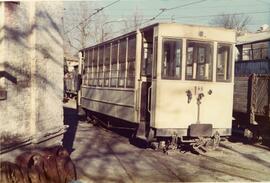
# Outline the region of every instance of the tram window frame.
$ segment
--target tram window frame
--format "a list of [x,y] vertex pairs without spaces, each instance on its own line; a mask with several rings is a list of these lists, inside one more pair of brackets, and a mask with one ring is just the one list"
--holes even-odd
[[84,64],[83,67],[83,74],[82,72],[83,76],[83,84],[86,85],[87,85],[87,77],[88,71],[87,73],[88,68],[87,64],[88,66],[88,52],[87,54],[88,50],[84,50],[83,58],[84,60],[83,59]]
[[105,43],[104,50],[105,48],[104,57],[104,87],[109,87],[110,71],[110,58],[111,43],[107,43],[106,45]]
[[98,86],[101,87],[103,86],[104,74],[104,70],[103,66],[104,62],[104,46],[102,45],[103,46],[99,46],[98,61],[99,68],[98,71]]
[[154,39],[153,55],[154,55],[153,61],[152,65],[153,63],[152,69],[153,79],[156,79],[157,77],[157,65],[158,51],[158,39],[157,35]]
[[97,75],[96,77],[97,71],[97,66],[93,66],[92,69],[92,80],[91,78],[92,81],[91,86],[96,86],[97,83],[96,80]]
[[152,70],[153,54],[153,42],[149,41],[144,41],[142,42],[142,46],[141,50],[142,48],[141,61],[141,73],[140,71],[141,76],[150,76],[151,78],[152,74]]
[[93,57],[92,62],[93,60],[93,66],[97,66],[98,64],[98,49],[96,46],[93,50],[94,54],[93,52]]
[[88,86],[92,86],[93,82],[93,69],[92,71],[93,63],[93,50],[92,48],[88,50],[88,59],[87,64],[88,62],[87,67],[88,68],[87,71],[88,74],[87,79],[87,84]]
[[[162,79],[175,80],[181,80],[182,67],[182,51],[183,53],[182,47],[182,43],[183,43],[182,39],[176,38],[163,38],[162,41],[162,64],[161,77]],[[168,68],[170,70],[170,67],[168,65],[165,69],[164,61],[165,57],[164,50],[165,52],[165,42],[174,42],[179,44],[180,52],[178,53],[176,52],[176,48],[175,50],[174,57],[175,55],[174,62],[171,63],[174,63],[175,67],[174,67],[172,72],[174,72],[171,76],[171,74],[170,71],[168,72],[165,73],[165,72],[167,69]],[[179,54],[179,63],[176,63],[177,59],[177,54]],[[178,77],[176,74],[177,66],[179,70]],[[168,63],[167,61],[166,63]],[[177,65],[178,64],[180,65]]]
[[118,41],[116,41],[112,43],[112,47],[111,60],[111,68],[110,87],[116,87],[117,85],[117,75],[118,69],[117,71],[118,57]]
[[[136,36],[131,36],[129,37],[128,38],[128,48],[127,65],[127,70],[126,87],[129,88],[135,88],[135,79],[136,65],[135,67],[136,61]],[[135,45],[130,46],[131,43]],[[131,53],[133,54],[130,54]]]
[[[185,76],[185,80],[209,81],[213,81],[213,64],[214,60],[213,56],[214,46],[213,42],[208,41],[194,40],[187,40],[186,43],[186,57]],[[199,68],[200,65],[202,69],[203,68],[202,72],[204,76],[202,77],[205,77],[205,70],[208,70],[208,78],[204,78],[200,77],[199,78],[201,70]],[[204,48],[204,57],[201,56],[201,58],[204,58],[204,62],[203,60],[199,61],[198,59],[201,53],[202,56],[202,51],[200,54],[200,48]],[[189,77],[188,72],[188,68],[190,68],[191,73],[191,77]],[[197,45],[192,47],[188,45],[191,43]],[[189,54],[189,48],[192,48],[192,54]],[[192,60],[193,61],[189,62],[189,57],[192,56]],[[205,69],[207,65],[208,69]],[[195,75],[194,73],[195,70]]]
[[98,47],[95,47],[93,50],[94,54],[93,52],[93,66],[92,64],[93,69],[92,67],[93,72],[92,77],[93,75],[92,80],[93,81],[92,86],[97,86],[98,82],[97,83],[98,77]]
[[92,66],[88,66],[90,67],[87,67],[87,75],[86,79],[87,79],[86,85],[91,86],[92,86],[93,79],[92,76],[93,72],[92,71]]
[[119,87],[123,88],[125,85],[125,81],[126,67],[127,51],[127,38],[124,38],[119,41],[119,61],[118,78],[118,87]]
[[[231,82],[232,80],[232,60],[233,60],[232,56],[233,46],[232,44],[224,43],[217,43],[216,63],[216,81],[219,82]],[[224,61],[224,65],[226,65],[223,73],[220,72],[220,75],[218,72],[219,69],[221,69],[219,59],[219,51],[220,47],[227,47],[227,48],[229,52],[227,57],[227,61]],[[224,78],[221,78],[222,77]]]
[[83,65],[82,76],[83,82],[82,80],[83,85],[87,85],[87,71],[88,67],[87,69],[88,65],[87,67],[88,61],[88,57],[86,57],[88,49],[87,51],[86,49],[82,52],[83,54]]

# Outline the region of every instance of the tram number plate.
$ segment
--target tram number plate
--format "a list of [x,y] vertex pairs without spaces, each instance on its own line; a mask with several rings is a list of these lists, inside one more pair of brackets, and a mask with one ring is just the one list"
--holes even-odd
[[191,124],[189,127],[189,136],[194,137],[204,137],[208,136],[206,137],[212,136],[212,124]]

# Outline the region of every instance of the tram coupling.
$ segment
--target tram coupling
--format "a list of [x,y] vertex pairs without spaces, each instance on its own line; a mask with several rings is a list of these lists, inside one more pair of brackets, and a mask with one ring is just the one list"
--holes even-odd
[[166,141],[162,140],[158,142],[153,142],[151,143],[151,147],[155,150],[159,150],[165,153],[165,154],[169,154],[174,151],[179,150],[183,152],[189,151],[194,152],[197,154],[202,154],[212,150],[216,150],[219,146],[219,144],[221,140],[221,138],[218,132],[215,132],[213,136],[209,137],[198,137],[190,139],[186,139],[183,137],[178,137],[176,134],[171,137],[171,139]]

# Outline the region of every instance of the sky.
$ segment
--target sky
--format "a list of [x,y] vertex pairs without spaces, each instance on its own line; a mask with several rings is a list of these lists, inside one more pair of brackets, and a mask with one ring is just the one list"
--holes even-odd
[[[136,10],[141,13],[144,19],[149,19],[153,17],[159,13],[161,8],[171,8],[191,3],[191,5],[185,7],[181,7],[171,10],[166,11],[159,16],[152,22],[159,21],[173,21],[182,23],[191,24],[202,24],[207,25],[213,17],[212,15],[238,13],[243,13],[251,17],[251,21],[248,25],[248,29],[251,31],[256,31],[261,25],[266,24],[270,24],[270,0],[207,0],[203,1],[197,0],[120,0],[120,1],[107,8],[102,11],[108,16],[110,20],[118,20],[124,17],[128,17],[136,11]],[[94,2],[96,7],[102,7],[108,5],[116,0],[98,0]]]
[[[142,16],[143,20],[142,22],[147,22],[140,27],[142,27],[157,22],[176,22],[186,24],[210,25],[211,20],[215,17],[222,14],[241,14],[249,16],[251,20],[248,24],[247,27],[250,32],[256,32],[262,24],[266,24],[270,25],[270,0],[94,0],[85,2],[89,3],[89,16],[99,8],[106,7],[96,15],[91,17],[94,19],[98,17],[97,15],[101,14],[107,15],[104,24],[109,23],[105,26],[112,33],[113,37],[120,35],[121,30],[123,30],[124,25],[123,21],[118,21],[124,19],[129,20],[136,11]],[[69,24],[68,31],[69,29],[79,24],[73,22],[70,24],[67,20],[83,12],[75,8],[81,2],[77,1],[64,1],[65,14],[66,20],[66,24]],[[76,29],[74,29],[68,34],[76,38]],[[166,9],[163,13],[159,14],[162,9]],[[154,20],[150,21],[148,20],[156,16]]]

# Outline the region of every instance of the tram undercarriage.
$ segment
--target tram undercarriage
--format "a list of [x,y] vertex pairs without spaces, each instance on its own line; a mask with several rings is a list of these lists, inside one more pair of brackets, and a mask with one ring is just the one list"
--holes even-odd
[[221,138],[218,132],[216,132],[213,136],[209,137],[192,137],[194,138],[188,137],[178,137],[177,135],[173,135],[172,137],[165,139],[163,138],[158,141],[154,141],[149,144],[152,149],[156,150],[160,150],[164,152],[165,153],[169,153],[170,151],[179,150],[183,152],[190,151],[200,154],[205,153],[209,151],[214,150],[219,147],[219,145]]
[[[182,135],[185,130],[187,132],[186,135],[180,136],[176,133],[170,136],[166,135],[161,136],[157,136],[157,130],[150,129],[148,133],[144,135],[140,134],[139,136],[138,134],[139,130],[136,131],[136,135],[132,138],[138,138],[147,142],[149,146],[155,150],[160,150],[164,152],[165,153],[167,153],[172,150],[176,150],[178,149],[181,151],[191,151],[195,152],[199,154],[204,153],[211,150],[214,150],[219,147],[219,144],[221,140],[221,135],[217,130],[212,136],[212,125],[206,124],[193,124],[187,129],[181,129]],[[228,129],[224,130],[223,129],[223,133],[229,130],[226,130]],[[208,128],[208,133],[207,131]]]
[[[222,138],[217,130],[212,136],[212,125],[206,124],[193,124],[187,129],[181,129],[179,134],[187,134],[180,137],[176,132],[172,135],[160,136],[156,136],[159,130],[151,128],[145,129],[140,129],[140,125],[131,123],[117,119],[99,113],[88,111],[85,114],[88,122],[95,125],[99,125],[106,128],[114,131],[117,130],[117,131],[121,130],[125,132],[125,135],[129,137],[132,144],[142,147],[151,148],[158,151],[161,151],[167,154],[173,151],[179,150],[182,152],[191,151],[197,154],[200,154],[217,149]],[[227,129],[222,131],[223,134],[229,130]],[[163,129],[162,132],[167,131]]]

